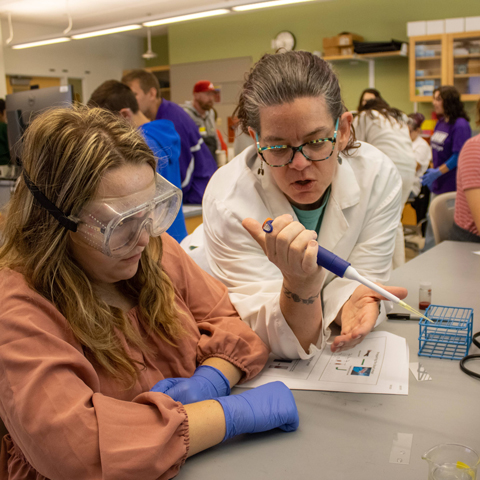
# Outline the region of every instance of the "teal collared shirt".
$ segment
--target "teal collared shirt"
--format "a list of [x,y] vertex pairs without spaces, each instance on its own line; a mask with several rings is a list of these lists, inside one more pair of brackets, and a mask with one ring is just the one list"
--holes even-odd
[[330,185],[324,195],[322,203],[317,209],[311,210],[301,210],[296,207],[292,204],[292,207],[295,212],[297,216],[299,221],[306,229],[315,231],[319,234],[324,215],[325,209],[329,199],[331,190],[331,186]]

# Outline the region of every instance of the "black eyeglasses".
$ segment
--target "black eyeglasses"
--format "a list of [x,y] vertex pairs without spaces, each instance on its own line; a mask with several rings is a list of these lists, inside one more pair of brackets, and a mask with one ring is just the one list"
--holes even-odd
[[333,137],[319,139],[307,142],[297,147],[286,145],[280,145],[261,147],[259,143],[258,133],[256,135],[257,151],[265,162],[272,167],[282,167],[287,165],[292,162],[297,151],[300,151],[305,158],[310,161],[322,161],[326,160],[332,156],[335,147],[338,129],[339,117],[335,125],[335,129]]

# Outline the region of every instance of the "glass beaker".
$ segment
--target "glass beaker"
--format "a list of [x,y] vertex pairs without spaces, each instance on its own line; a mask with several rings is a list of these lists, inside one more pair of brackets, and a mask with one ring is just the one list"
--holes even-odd
[[429,473],[428,480],[476,480],[477,466],[480,460],[478,454],[467,446],[456,444],[442,444],[434,447],[427,451],[421,458],[428,461],[429,467]]

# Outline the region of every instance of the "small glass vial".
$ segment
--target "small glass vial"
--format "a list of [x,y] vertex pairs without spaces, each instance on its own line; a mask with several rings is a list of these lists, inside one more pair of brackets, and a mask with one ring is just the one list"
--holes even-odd
[[431,303],[432,291],[432,287],[431,282],[423,281],[421,283],[420,281],[419,292],[419,308],[420,310],[424,310],[429,307]]

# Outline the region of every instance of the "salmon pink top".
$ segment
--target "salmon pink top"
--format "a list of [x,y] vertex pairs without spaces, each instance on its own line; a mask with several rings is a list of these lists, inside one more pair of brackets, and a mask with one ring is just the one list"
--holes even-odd
[[149,354],[127,345],[124,338],[120,338],[132,357],[146,366],[139,371],[137,383],[129,390],[86,358],[81,345],[75,338],[66,319],[51,303],[30,288],[21,273],[8,269],[0,270],[0,415],[10,433],[4,437],[0,462],[0,478],[12,480],[84,480],[169,479],[175,476],[186,459],[189,446],[189,427],[187,414],[182,404],[162,393],[148,391],[160,380],[171,377],[190,377],[198,365],[211,357],[223,358],[244,371],[241,381],[246,381],[256,375],[266,363],[268,349],[259,338],[240,318],[230,301],[226,287],[202,271],[172,238],[164,233],[162,265],[175,287],[175,300],[187,332],[177,343],[177,347],[171,346],[159,337],[147,335],[136,307],[128,312],[128,318],[143,336],[151,350]]

